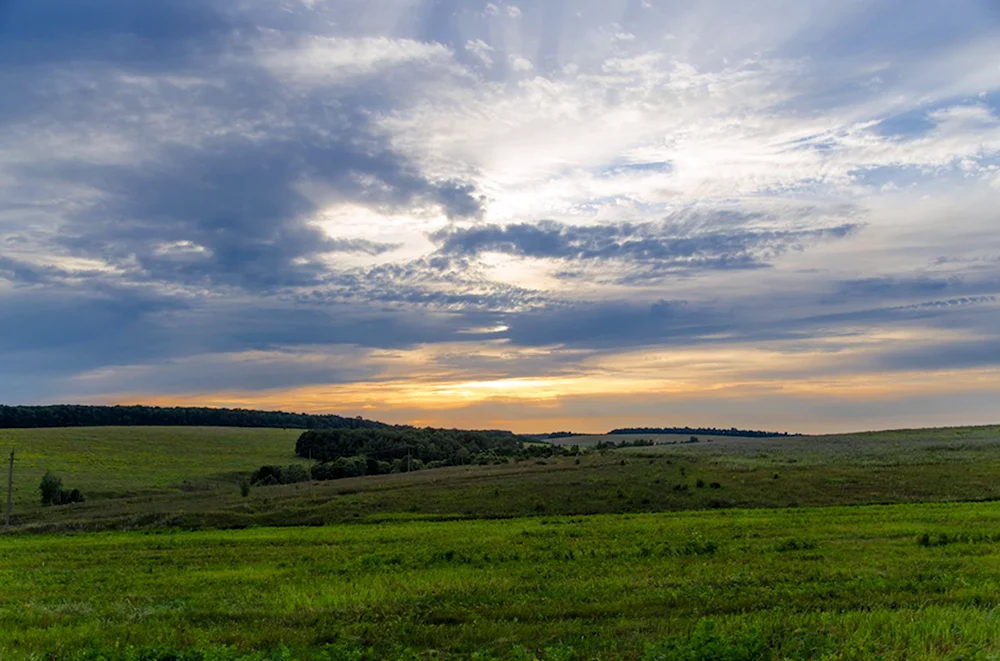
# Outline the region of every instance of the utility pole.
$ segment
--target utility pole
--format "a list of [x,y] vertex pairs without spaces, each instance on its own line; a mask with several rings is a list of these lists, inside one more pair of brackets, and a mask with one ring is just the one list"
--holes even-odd
[[13,472],[15,453],[12,448],[10,455],[9,464],[8,487],[7,500],[6,515],[4,529],[5,534],[9,531],[12,507]]

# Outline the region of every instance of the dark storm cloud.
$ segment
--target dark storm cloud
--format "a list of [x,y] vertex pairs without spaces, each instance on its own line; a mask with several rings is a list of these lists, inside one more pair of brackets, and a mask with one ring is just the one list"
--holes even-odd
[[550,258],[574,261],[616,260],[651,265],[658,271],[685,269],[742,269],[766,266],[770,258],[824,239],[844,238],[860,227],[851,223],[816,229],[794,230],[759,230],[740,228],[724,230],[693,232],[689,228],[673,223],[620,224],[593,226],[566,226],[549,220],[533,224],[490,225],[461,229],[448,229],[430,237],[439,244],[439,252],[446,255],[474,256],[491,252],[534,258]]

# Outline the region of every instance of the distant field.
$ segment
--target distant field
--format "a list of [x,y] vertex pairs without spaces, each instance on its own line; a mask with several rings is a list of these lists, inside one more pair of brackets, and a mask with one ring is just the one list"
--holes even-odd
[[[573,515],[731,508],[759,508],[989,500],[1000,499],[1000,429],[989,427],[818,437],[701,439],[697,442],[589,453],[581,457],[526,461],[495,466],[467,466],[318,483],[254,488],[249,498],[240,497],[237,481],[264,463],[299,463],[292,450],[299,430],[219,428],[116,428],[0,431],[0,450],[10,442],[17,445],[15,521],[19,530],[90,530],[176,527],[223,528],[257,525],[295,525],[377,520],[387,515],[488,518],[550,514]],[[89,502],[72,506],[43,508],[37,503],[38,483],[47,467],[62,476],[65,487],[83,489]]]
[[628,448],[629,452],[659,451],[693,457],[726,465],[761,468],[786,465],[815,466],[848,465],[892,466],[899,465],[971,463],[1000,460],[1000,426],[889,431],[839,435],[762,438],[720,437],[699,437],[700,442],[675,445],[660,445],[653,448]]
[[15,501],[19,510],[34,505],[38,497],[38,486],[45,471],[51,470],[61,476],[65,487],[78,488],[92,498],[189,489],[210,488],[228,480],[231,484],[234,473],[250,471],[265,463],[287,464],[298,461],[294,454],[294,443],[302,430],[178,427],[96,427],[98,428],[18,429],[0,430],[0,481],[6,488],[7,460],[11,448],[16,448]]
[[724,440],[740,440],[753,441],[762,439],[754,437],[742,437],[695,434],[608,434],[604,435],[585,435],[559,438],[548,441],[554,444],[568,446],[577,445],[582,448],[592,448],[601,443],[614,443],[644,441],[652,441],[659,445],[670,445],[682,443],[689,440],[692,436],[698,438],[700,442],[706,442]]
[[171,651],[187,651],[186,659],[235,659],[264,650],[268,659],[327,659],[507,658],[523,660],[660,659],[996,659],[1000,650],[1000,510],[994,504],[952,504],[539,518],[502,521],[419,522],[387,521],[381,525],[149,534],[127,533],[0,538],[0,646],[4,659],[180,659]]

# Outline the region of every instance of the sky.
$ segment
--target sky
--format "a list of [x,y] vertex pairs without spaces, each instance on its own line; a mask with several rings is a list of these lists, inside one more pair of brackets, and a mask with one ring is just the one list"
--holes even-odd
[[624,426],[708,426],[815,432],[999,422],[1000,414],[1000,4],[994,0],[513,0],[0,0],[0,403],[85,403],[231,406],[358,415],[395,423],[539,431],[601,431]]

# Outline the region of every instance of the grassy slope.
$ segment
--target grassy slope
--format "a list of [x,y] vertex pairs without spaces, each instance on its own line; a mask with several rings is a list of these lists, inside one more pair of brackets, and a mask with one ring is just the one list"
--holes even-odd
[[[990,503],[849,508],[698,512],[672,514],[453,522],[151,534],[98,534],[71,538],[41,536],[0,539],[0,644],[6,658],[70,658],[80,649],[105,648],[113,659],[130,645],[188,649],[230,645],[244,651],[289,645],[298,659],[331,642],[347,648],[372,648],[372,658],[395,658],[403,647],[445,658],[480,651],[506,657],[519,644],[553,659],[636,658],[648,642],[662,641],[644,654],[647,659],[841,658],[860,659],[997,658],[1000,643],[1000,509]],[[937,546],[941,533],[954,542]],[[917,543],[925,532],[932,546]]]
[[[1000,499],[1000,435],[995,427],[850,436],[773,439],[726,439],[690,444],[628,449],[582,457],[486,467],[457,467],[397,475],[254,489],[250,498],[241,499],[230,471],[248,471],[263,463],[290,463],[295,431],[242,430],[92,430],[108,447],[97,456],[111,456],[116,433],[122,467],[117,470],[82,462],[67,468],[63,475],[67,486],[81,485],[92,497],[88,503],[61,508],[17,507],[17,518],[28,529],[125,529],[162,526],[235,527],[259,524],[301,525],[377,519],[389,515],[478,518],[554,514],[581,514],[742,507],[773,507]],[[86,487],[108,491],[114,488],[138,494],[127,498],[103,499]],[[24,433],[37,435],[37,446],[53,447],[46,430]],[[184,479],[199,481],[206,489],[178,489]],[[86,455],[71,442],[63,458]],[[23,478],[32,497],[37,480]]]
[[19,511],[33,508],[38,496],[38,486],[44,472],[51,469],[62,478],[65,488],[79,488],[92,499],[128,494],[161,492],[189,488],[207,488],[232,479],[233,473],[250,471],[265,463],[289,464],[295,461],[294,444],[301,430],[179,427],[107,427],[103,428],[36,429],[0,430],[0,456],[3,460],[2,483],[6,486],[6,460],[12,447],[16,449],[15,502]]
[[[246,500],[237,491],[233,475],[266,463],[290,463],[296,431],[223,429],[144,428],[3,431],[0,446],[13,439],[20,448],[18,522],[22,531],[311,524],[366,521],[375,525],[190,532],[0,537],[0,658],[73,657],[78,650],[105,647],[113,659],[128,645],[217,650],[219,659],[286,643],[300,655],[333,642],[347,650],[368,649],[372,659],[400,656],[402,647],[456,656],[482,650],[516,659],[515,646],[524,645],[550,659],[609,657],[750,659],[755,658],[998,658],[1000,647],[1000,508],[990,502],[831,508],[819,506],[1000,499],[1000,430],[996,427],[785,439],[716,439],[694,444],[629,449],[581,457],[488,467],[459,467],[397,475],[255,489]],[[93,497],[82,505],[43,509],[33,503],[37,481],[48,466]],[[493,521],[421,521],[428,518],[532,517]],[[917,544],[924,533],[931,546]]]
[[753,441],[754,437],[738,437],[697,434],[607,434],[605,435],[586,435],[557,438],[547,442],[555,444],[568,446],[577,445],[582,448],[593,448],[599,443],[612,443],[631,442],[639,440],[651,440],[658,444],[673,445],[689,440],[693,435],[701,441],[710,441],[734,439]]

